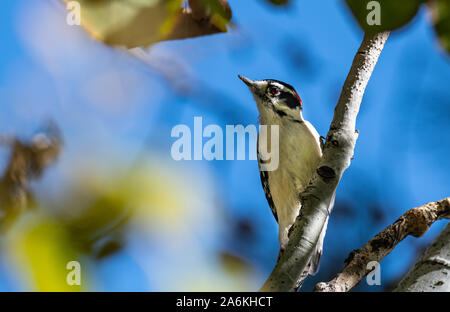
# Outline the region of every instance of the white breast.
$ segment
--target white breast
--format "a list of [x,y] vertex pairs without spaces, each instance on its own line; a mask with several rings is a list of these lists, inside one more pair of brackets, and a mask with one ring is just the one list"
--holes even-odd
[[[279,235],[280,245],[284,248],[287,243],[287,235],[289,229],[299,212],[301,205],[298,194],[303,191],[309,182],[320,161],[321,153],[319,135],[312,125],[308,121],[296,122],[283,119],[274,113],[269,113],[268,116],[260,116],[260,120],[261,124],[279,124],[279,164],[278,169],[269,172],[269,185],[272,198],[277,211],[279,226]],[[260,135],[259,140],[267,140]]]

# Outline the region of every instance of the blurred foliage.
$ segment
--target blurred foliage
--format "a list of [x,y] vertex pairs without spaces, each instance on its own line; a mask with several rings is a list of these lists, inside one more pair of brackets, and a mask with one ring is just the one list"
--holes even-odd
[[[449,54],[450,52],[450,0],[409,0],[405,1],[383,0],[345,0],[353,15],[362,29],[368,33],[375,33],[385,31],[392,31],[402,27],[409,23],[416,15],[421,5],[426,2],[431,13],[435,30],[441,44]],[[381,21],[380,25],[369,25],[367,21],[369,13],[374,10],[374,6],[368,6],[370,2],[375,2],[379,3]],[[289,3],[289,0],[265,0],[276,5],[284,5]]]
[[[122,229],[127,222],[131,212],[126,209],[127,207],[126,199],[119,195],[115,196],[113,193],[100,194],[95,194],[92,203],[85,208],[82,208],[82,212],[78,215],[71,215],[62,222],[75,247],[81,252],[88,254],[100,259],[119,251],[123,245]],[[84,195],[93,197],[92,193]]]
[[[15,223],[4,237],[7,248],[6,254],[29,281],[32,290],[47,291],[71,291],[88,290],[89,280],[95,279],[95,274],[89,269],[97,262],[120,251],[126,246],[127,240],[126,235],[132,227],[135,231],[140,228],[153,234],[166,231],[176,237],[186,235],[184,226],[188,225],[192,212],[185,208],[192,204],[192,189],[186,186],[179,173],[162,168],[161,164],[156,165],[152,162],[135,164],[130,170],[121,171],[117,164],[112,164],[105,172],[91,168],[75,169],[76,175],[71,176],[71,184],[67,190],[47,203],[40,203],[42,208],[25,215]],[[69,270],[65,268],[69,261],[77,261],[81,263],[82,279],[81,286],[70,286],[65,282]],[[233,271],[243,269],[244,265],[235,260],[232,265]],[[178,196],[173,196],[176,189]]]
[[226,271],[230,274],[236,275],[237,276],[245,274],[249,274],[247,273],[252,270],[251,266],[243,259],[237,256],[231,254],[227,252],[220,252],[219,255],[221,264]]
[[[110,45],[117,45],[132,48],[139,46],[147,46],[160,41],[190,38],[222,32],[226,32],[232,16],[232,11],[227,0],[188,0],[189,8],[183,10],[182,6],[186,1],[180,0],[79,0],[81,7],[81,23],[92,37]],[[427,2],[432,13],[435,29],[441,43],[446,50],[450,52],[450,5],[448,0],[414,0],[402,1],[378,0],[381,20],[380,24],[369,25],[367,21],[368,16],[377,7],[367,5],[373,0],[345,0],[352,13],[364,31],[370,33],[395,30],[409,23],[414,17],[423,3]],[[264,0],[276,5],[284,5],[289,4],[290,0]]]
[[180,198],[172,196],[173,187],[177,185],[168,175],[162,176],[160,168],[139,164],[121,175],[116,165],[106,175],[91,169],[83,171],[74,170],[81,174],[71,177],[72,185],[67,192],[60,193],[58,199],[34,210],[32,214],[24,214],[27,210],[38,205],[29,186],[30,182],[41,177],[48,166],[57,160],[62,148],[62,137],[58,127],[50,122],[34,135],[29,141],[7,136],[0,137],[0,143],[11,150],[10,157],[0,181],[0,226],[9,250],[8,255],[29,280],[32,289],[43,291],[81,291],[81,286],[69,286],[66,281],[66,277],[69,272],[66,268],[68,262],[87,258],[91,261],[98,261],[119,251],[125,246],[126,240],[124,236],[131,217],[137,212],[138,218],[143,220],[146,227],[156,224],[176,226],[186,220],[180,210],[184,203]]
[[227,0],[189,0],[188,2],[192,12],[192,16],[194,20],[201,21],[206,21],[210,20],[212,24],[216,26],[220,29],[225,32],[227,29],[227,25],[232,17],[232,12]]
[[434,25],[435,30],[438,36],[443,47],[450,53],[450,1],[446,0],[434,0],[428,2],[428,4],[432,14],[432,18]]
[[92,37],[107,44],[125,46],[129,48],[140,46],[147,46],[156,42],[168,40],[181,39],[207,35],[220,32],[225,32],[231,17],[231,10],[226,0],[190,0],[191,9],[182,9],[183,0],[79,0],[81,8],[81,21],[83,26]]
[[[21,272],[25,273],[30,280],[32,287],[39,291],[81,291],[81,286],[75,285],[69,286],[66,281],[66,277],[69,272],[66,268],[68,262],[78,259],[75,249],[72,246],[66,231],[61,225],[53,221],[49,218],[43,219],[38,218],[27,224],[19,227],[11,237],[9,244],[9,256],[13,258],[17,264],[20,264]],[[81,274],[82,282],[84,277]]]
[[11,149],[11,155],[4,174],[0,180],[0,232],[6,231],[24,211],[35,206],[34,197],[29,188],[29,182],[40,177],[45,169],[51,164],[57,160],[61,150],[62,140],[58,127],[52,123],[48,123],[43,131],[39,132],[28,142],[15,138],[3,137],[2,143]]
[[[172,190],[176,184],[169,175],[161,177],[160,170],[150,165],[139,164],[136,168],[121,174],[116,165],[106,174],[94,171],[83,172],[76,178],[75,185],[71,189],[69,194],[65,194],[60,200],[60,205],[67,205],[58,218],[60,222],[64,227],[74,246],[79,252],[98,260],[121,250],[127,241],[124,236],[128,229],[130,222],[143,222],[148,229],[157,224],[167,227],[178,227],[183,220],[183,200],[174,196]],[[76,201],[75,197],[81,199]]]
[[[427,0],[413,0],[403,1],[381,0],[374,1],[370,0],[345,0],[346,3],[362,29],[368,33],[374,33],[384,31],[390,31],[395,30],[409,23],[416,15],[420,7]],[[446,50],[450,52],[449,40],[450,32],[449,19],[450,5],[448,0],[428,0],[429,8],[431,8],[435,29],[441,43]],[[379,3],[380,13],[380,24],[369,25],[367,20],[370,13],[375,10],[375,6],[367,6],[372,2]]]
[[372,0],[346,0],[346,2],[359,24],[366,32],[371,33],[394,30],[408,23],[416,14],[420,6],[425,0],[391,1],[393,0],[376,0],[380,5],[380,13],[381,21],[380,25],[369,25],[367,22],[368,14],[375,9],[367,6]]
[[144,45],[157,41],[172,29],[177,8],[181,5],[181,0],[160,1],[156,0],[123,0],[119,1],[113,0],[80,0],[81,10],[81,18],[82,24],[89,33],[95,38],[108,44],[117,45],[135,46]]

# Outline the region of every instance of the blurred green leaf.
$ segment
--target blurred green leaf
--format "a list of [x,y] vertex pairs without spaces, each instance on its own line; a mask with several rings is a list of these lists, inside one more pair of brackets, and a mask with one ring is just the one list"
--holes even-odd
[[446,0],[433,0],[428,2],[429,9],[431,10],[432,19],[433,21],[435,30],[438,36],[440,42],[447,52],[450,53],[450,1]]
[[231,254],[227,252],[222,252],[218,255],[220,256],[220,261],[223,267],[228,273],[236,275],[240,275],[245,274],[251,271],[251,268],[249,264],[243,259]]
[[182,0],[78,0],[81,7],[81,22],[84,28],[96,39],[111,45],[124,45],[128,47],[143,46],[159,41],[165,35],[170,32],[174,24],[174,20],[181,7]]
[[182,9],[183,0],[79,0],[81,24],[92,37],[109,45],[125,46],[129,48],[140,46],[146,46],[161,41],[182,39],[213,34],[226,31],[231,18],[231,8],[226,0],[191,0],[195,7],[192,11]]
[[189,4],[192,11],[192,15],[195,20],[201,21],[210,20],[210,23],[225,32],[230,21],[232,16],[232,12],[227,0],[189,0]]
[[96,254],[95,253],[95,257],[98,259],[102,259],[109,256],[114,254],[122,250],[124,246],[124,242],[117,240],[110,240],[103,244]]
[[[391,31],[406,25],[416,14],[420,6],[425,0],[406,0],[408,1],[382,0],[375,1],[369,0],[346,0],[346,2],[354,16],[363,30],[368,33],[374,33],[384,31]],[[371,20],[369,14],[373,14],[378,8],[379,3],[380,21],[380,25],[369,25],[368,18]]]
[[[77,216],[73,216],[64,222],[64,225],[67,230],[74,245],[82,252],[90,254],[95,254],[96,247],[103,249],[104,245],[96,246],[98,242],[113,233],[118,237],[121,230],[127,223],[132,213],[127,207],[126,199],[119,193],[111,193],[99,194],[87,208],[83,210],[81,214]],[[120,247],[115,250],[118,251]]]
[[[73,261],[77,261],[77,255],[70,242],[67,233],[64,228],[48,219],[21,226],[12,237],[9,248],[10,253],[21,266],[21,271],[31,278],[32,285],[39,291],[80,291],[82,286],[74,285],[68,285],[67,280],[67,276],[70,272],[66,267],[69,262]],[[83,286],[83,274],[81,272],[81,281]],[[83,267],[80,269],[83,272]]]

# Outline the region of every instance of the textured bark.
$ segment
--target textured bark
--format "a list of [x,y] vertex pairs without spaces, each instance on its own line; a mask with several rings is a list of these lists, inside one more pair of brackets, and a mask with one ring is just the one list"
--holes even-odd
[[299,194],[302,204],[302,208],[298,217],[289,232],[289,242],[285,250],[280,256],[278,262],[260,291],[288,291],[293,289],[309,261],[329,212],[330,202],[340,179],[345,169],[349,167],[358,135],[355,129],[356,119],[365,89],[389,34],[385,32],[373,35],[366,35],[358,51],[355,56],[349,73],[344,84],[324,146],[322,159],[317,171],[305,192]]
[[419,237],[423,235],[435,221],[445,218],[450,218],[450,197],[436,202],[432,202],[422,206],[415,208],[409,210],[396,221],[379,233],[360,249],[352,251],[345,262],[347,266],[334,279],[327,283],[318,283],[315,288],[315,291],[324,292],[347,292],[359,283],[363,277],[370,273],[371,269],[367,266],[371,261],[375,261],[379,262],[394,249],[397,244],[409,235]]
[[428,248],[420,259],[406,276],[402,280],[394,291],[403,292],[401,291],[412,292],[450,292],[450,224],[448,224],[443,231],[433,243]]

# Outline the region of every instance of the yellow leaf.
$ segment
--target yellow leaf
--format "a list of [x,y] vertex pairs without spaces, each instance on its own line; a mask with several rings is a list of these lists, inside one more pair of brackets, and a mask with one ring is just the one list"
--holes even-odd
[[24,225],[14,233],[10,246],[10,252],[20,266],[19,270],[27,275],[37,291],[80,291],[82,286],[72,285],[67,284],[67,276],[70,272],[66,267],[69,262],[77,260],[76,255],[71,246],[63,228],[50,221],[46,220],[42,222]]
[[174,17],[181,9],[182,0],[78,0],[81,8],[80,14],[83,27],[96,39],[111,45],[123,45],[128,47],[145,46],[160,40],[170,31],[174,24]]

